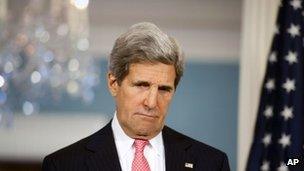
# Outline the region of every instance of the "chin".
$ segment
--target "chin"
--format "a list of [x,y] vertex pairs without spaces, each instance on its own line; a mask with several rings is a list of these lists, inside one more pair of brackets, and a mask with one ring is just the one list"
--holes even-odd
[[147,137],[152,138],[156,136],[160,131],[160,129],[156,129],[155,127],[147,127],[143,128],[136,129],[138,130],[136,131],[138,136],[143,137]]

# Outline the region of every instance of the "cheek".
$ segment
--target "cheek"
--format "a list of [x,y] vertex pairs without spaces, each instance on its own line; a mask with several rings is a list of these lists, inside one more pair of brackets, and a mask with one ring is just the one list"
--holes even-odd
[[169,108],[171,101],[172,96],[168,96],[170,97],[161,97],[159,100],[159,108],[160,112],[164,118],[167,114],[167,112]]
[[126,91],[121,94],[123,99],[123,104],[124,108],[128,110],[130,112],[135,112],[130,110],[136,110],[136,107],[140,105],[142,101],[142,97],[144,97],[140,94],[142,93],[137,92],[133,90],[129,90],[131,91]]
[[160,105],[163,107],[168,108],[171,102],[173,95],[171,94],[167,94],[163,95],[159,95],[159,96],[158,100]]

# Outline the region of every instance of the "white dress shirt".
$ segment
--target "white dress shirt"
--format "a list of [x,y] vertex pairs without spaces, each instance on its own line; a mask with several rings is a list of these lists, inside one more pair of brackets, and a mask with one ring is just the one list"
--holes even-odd
[[[117,150],[120,163],[122,171],[131,171],[133,161],[135,152],[135,148],[133,144],[135,140],[131,138],[125,134],[119,123],[115,112],[111,125],[113,131],[115,144]],[[164,146],[163,142],[162,133],[160,132],[159,134],[150,140],[149,139],[149,144],[145,147],[144,151],[144,155],[146,158],[149,164],[151,171],[165,171],[165,159]]]

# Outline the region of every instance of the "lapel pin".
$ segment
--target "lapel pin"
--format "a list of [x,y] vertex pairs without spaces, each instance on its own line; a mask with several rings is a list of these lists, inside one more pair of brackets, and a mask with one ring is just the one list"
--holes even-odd
[[193,163],[185,163],[185,167],[188,168],[193,168]]

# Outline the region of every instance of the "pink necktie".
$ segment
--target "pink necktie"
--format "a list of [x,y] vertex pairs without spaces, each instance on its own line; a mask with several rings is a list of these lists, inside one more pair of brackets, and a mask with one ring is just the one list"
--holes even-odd
[[145,157],[144,154],[144,150],[145,146],[149,143],[147,140],[144,140],[136,139],[134,143],[135,147],[135,155],[132,164],[132,171],[150,171],[150,168],[148,162]]

